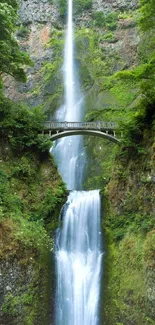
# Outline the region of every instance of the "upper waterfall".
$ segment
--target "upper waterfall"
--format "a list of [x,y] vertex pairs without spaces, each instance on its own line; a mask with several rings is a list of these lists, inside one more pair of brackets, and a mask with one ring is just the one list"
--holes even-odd
[[[57,121],[67,121],[80,122],[82,118],[83,106],[83,98],[80,92],[78,80],[75,77],[76,74],[74,60],[74,51],[73,28],[73,20],[72,16],[73,10],[73,0],[68,0],[68,17],[66,37],[65,45],[64,62],[64,87],[65,93],[64,104],[57,110],[56,117]],[[56,144],[52,150],[58,164],[58,167],[63,178],[66,183],[69,190],[78,190],[82,188],[83,171],[85,158],[85,154],[82,136],[72,136],[74,137],[64,138],[57,141]]]

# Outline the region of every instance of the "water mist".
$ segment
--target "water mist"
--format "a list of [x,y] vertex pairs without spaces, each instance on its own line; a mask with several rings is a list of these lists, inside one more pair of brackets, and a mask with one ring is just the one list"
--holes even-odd
[[[62,218],[62,227],[57,231],[56,246],[57,279],[56,300],[56,310],[55,325],[98,325],[99,322],[98,309],[100,281],[100,274],[102,254],[101,249],[100,206],[100,197],[99,190],[89,191],[80,191],[83,186],[83,171],[85,160],[85,153],[83,147],[83,140],[82,136],[72,136],[57,141],[52,151],[58,164],[58,167],[63,179],[66,183],[69,190],[72,190],[69,195],[64,210]],[[75,69],[73,56],[74,52],[73,31],[73,21],[72,17],[73,11],[73,4],[72,0],[68,0],[68,17],[64,61],[64,76],[65,102],[63,106],[58,109],[56,116],[58,121],[77,122],[82,120],[83,100],[80,94],[78,82],[75,78]]]

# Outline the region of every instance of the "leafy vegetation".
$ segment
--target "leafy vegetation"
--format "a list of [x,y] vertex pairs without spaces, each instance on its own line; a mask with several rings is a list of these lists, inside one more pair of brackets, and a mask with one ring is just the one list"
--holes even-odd
[[23,105],[15,103],[13,103],[7,99],[3,97],[0,103],[0,132],[2,137],[7,138],[8,142],[15,151],[19,153],[29,148],[29,149],[40,152],[47,152],[51,145],[51,143],[48,137],[41,135],[41,130],[43,130],[42,124],[45,118],[43,114],[39,109],[35,109],[31,110]]
[[149,310],[148,305],[149,303],[147,293],[148,287],[147,282],[151,272],[148,266],[150,262],[146,252],[146,246],[148,243],[149,236],[151,244],[148,249],[152,254],[151,245],[152,247],[153,234],[149,233],[145,240],[140,234],[136,235],[132,232],[126,234],[123,240],[117,244],[111,241],[109,232],[109,239],[108,243],[109,247],[109,254],[105,259],[105,264],[109,265],[107,270],[109,279],[108,286],[108,290],[105,288],[103,307],[104,305],[104,320],[110,324],[129,324],[133,322],[144,325],[155,324],[153,313],[154,313],[153,308]]
[[[154,308],[151,304],[152,298],[148,297],[150,287],[149,283],[153,284],[155,242],[154,228],[154,140],[155,74],[154,37],[154,22],[155,6],[154,1],[140,0],[139,19],[139,32],[141,36],[141,42],[138,48],[139,62],[126,63],[122,54],[114,49],[117,41],[116,30],[118,21],[133,18],[134,14],[126,12],[106,14],[102,11],[92,12],[91,29],[84,27],[75,29],[76,64],[82,84],[82,89],[85,93],[86,119],[91,121],[96,120],[117,121],[124,134],[124,141],[121,149],[105,141],[88,138],[85,143],[92,156],[87,173],[86,189],[105,188],[104,194],[105,206],[109,198],[111,208],[107,208],[107,215],[103,218],[104,227],[108,240],[108,253],[105,258],[105,273],[108,278],[104,296],[104,322],[110,325],[135,324],[139,325],[154,324]],[[22,81],[27,80],[23,68],[25,64],[31,64],[29,57],[21,52],[12,34],[17,30],[15,25],[17,8],[17,1],[1,1],[0,8],[0,64],[1,68],[0,125],[1,140],[0,151],[1,160],[0,171],[0,234],[3,243],[0,253],[2,259],[18,259],[25,268],[38,258],[42,259],[44,254],[49,248],[53,249],[53,243],[50,239],[45,228],[52,232],[56,227],[58,221],[57,217],[66,194],[65,186],[58,175],[53,160],[49,159],[48,151],[50,144],[48,138],[40,134],[44,117],[39,109],[30,110],[22,105],[18,105],[4,98],[2,94],[2,75],[8,74]],[[53,47],[53,62],[45,62],[42,70],[43,84],[35,87],[36,94],[44,89],[49,98],[43,109],[47,106],[52,113],[62,101],[63,92],[62,77],[62,64],[64,40],[64,30],[51,29],[51,42],[46,46]],[[37,300],[37,292],[28,289],[26,293],[20,292],[19,296],[9,293],[3,305],[3,312],[14,317],[22,304],[28,311],[32,302]],[[74,5],[74,10],[77,15],[84,10],[92,9],[92,0],[75,0]],[[61,18],[66,18],[66,0],[58,0]],[[24,321],[26,325],[33,324],[36,316],[32,312],[31,316],[27,315]],[[17,35],[26,37],[29,30],[21,26]],[[133,24],[123,25],[124,30]],[[38,285],[36,281],[34,287]],[[119,33],[121,28],[119,24]]]
[[115,30],[117,26],[118,14],[114,12],[113,12],[106,14],[102,11],[95,11],[93,15],[94,23],[95,26],[100,27],[104,27],[108,29],[113,31],[114,30]]
[[103,309],[104,311],[104,318],[108,324],[119,323],[129,323],[133,321],[139,324],[154,324],[154,318],[155,312],[153,300],[154,276],[154,256],[155,252],[154,241],[154,203],[155,188],[153,178],[149,176],[154,173],[154,166],[152,162],[154,159],[154,138],[152,130],[145,130],[143,139],[141,142],[141,151],[137,152],[133,147],[127,147],[122,149],[116,156],[111,180],[104,192],[104,211],[103,226],[107,240],[106,244],[108,252],[105,257],[105,266],[106,280]]
[[14,35],[15,32],[17,27],[16,26],[18,2],[14,0],[2,1],[0,3],[0,82],[2,82],[2,77],[4,74],[8,74],[21,81],[26,81],[26,76],[23,68],[25,64],[29,65],[33,63],[32,62],[27,54],[21,51],[19,47],[19,45],[13,35]]
[[[100,75],[93,75],[94,82],[89,95],[86,99],[86,104],[88,108],[86,117],[88,121],[99,120],[115,120],[123,131],[123,139],[121,149],[100,140],[88,139],[86,143],[88,152],[92,155],[89,164],[86,185],[88,189],[97,187],[103,189],[103,228],[105,232],[104,283],[103,305],[101,308],[103,312],[103,322],[111,325],[136,324],[140,325],[155,324],[154,291],[154,259],[155,255],[154,234],[155,185],[154,180],[155,166],[154,162],[155,156],[154,132],[155,118],[155,91],[154,48],[155,42],[154,31],[155,2],[142,0],[137,14],[131,16],[131,12],[120,13],[118,17],[122,34],[126,32],[125,28],[131,28],[130,18],[138,19],[140,42],[138,46],[138,59],[133,63],[127,62],[127,67],[120,58],[115,63],[115,68],[111,69],[113,62],[110,56],[111,52],[110,44],[105,45],[106,35],[104,33],[98,37],[99,42],[97,47],[101,49],[97,63],[104,60],[104,64],[100,63]],[[105,25],[101,12],[98,17],[99,22],[95,24],[104,29]],[[107,70],[102,67],[109,58],[110,63]],[[108,55],[104,46],[109,48]],[[113,34],[119,36],[119,30]],[[91,70],[95,60],[91,61]],[[112,40],[111,34],[106,37]],[[89,48],[87,40],[87,48]]]
[[[53,241],[49,235],[57,228],[59,211],[65,199],[66,193],[66,188],[59,175],[53,160],[49,154],[49,149],[52,145],[47,136],[42,134],[43,127],[42,123],[46,118],[39,108],[31,109],[20,103],[13,102],[6,98],[3,93],[3,79],[7,74],[22,82],[26,81],[25,66],[32,65],[32,62],[27,54],[20,50],[18,42],[14,36],[16,32],[18,36],[26,38],[29,32],[29,28],[21,26],[18,29],[16,25],[17,19],[18,2],[14,0],[0,1],[0,252],[1,268],[5,285],[9,279],[8,293],[4,294],[1,304],[1,319],[6,323],[29,325],[38,324],[38,318],[42,319],[43,323],[46,317],[48,293],[48,258],[49,250],[53,251]],[[11,278],[8,274],[6,280],[5,276],[10,268],[12,268]],[[40,314],[43,307],[43,315]]]
[[155,12],[155,4],[153,0],[140,0],[140,13],[141,15],[139,21],[139,26],[142,31],[144,31],[144,32],[154,28],[155,26],[155,22],[154,18]]

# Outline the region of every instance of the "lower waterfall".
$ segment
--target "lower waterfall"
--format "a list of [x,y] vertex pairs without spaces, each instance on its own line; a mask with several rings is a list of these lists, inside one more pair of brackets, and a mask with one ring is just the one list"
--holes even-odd
[[100,197],[99,190],[94,190],[92,191],[73,191],[70,193],[66,204],[64,210],[61,229],[58,230],[57,234],[56,247],[57,275],[56,308],[56,325],[97,325],[99,321],[98,312],[98,307],[100,280],[100,273],[102,256],[101,247],[100,209]]

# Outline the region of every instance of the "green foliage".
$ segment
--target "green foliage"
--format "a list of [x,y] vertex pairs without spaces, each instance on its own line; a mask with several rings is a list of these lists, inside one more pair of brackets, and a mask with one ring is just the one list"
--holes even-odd
[[[113,120],[119,122],[120,128],[124,130],[124,144],[131,146],[137,146],[137,143],[141,141],[144,127],[153,123],[155,112],[154,108],[155,106],[155,68],[154,47],[155,43],[153,26],[153,22],[147,20],[145,16],[149,15],[153,18],[152,12],[155,6],[153,1],[141,1],[140,13],[141,13],[140,17],[135,13],[130,12],[123,14],[119,14],[119,16],[115,13],[114,17],[110,14],[106,16],[103,12],[99,11],[94,13],[94,19],[96,15],[96,24],[106,28],[110,24],[117,21],[117,19],[125,19],[130,17],[135,21],[139,19],[138,23],[141,30],[146,32],[146,34],[142,36],[142,40],[143,46],[140,51],[140,55],[142,55],[141,63],[133,69],[119,71],[114,74],[114,70],[116,67],[118,61],[118,69],[122,65],[121,60],[114,59],[115,64],[113,70],[111,69],[113,64],[113,60],[108,53],[109,57],[105,56],[106,50],[102,48],[102,54],[98,52],[100,60],[95,61],[95,59],[92,61],[91,66],[95,63],[99,67],[100,73],[92,76],[97,81],[96,77],[103,76],[99,90],[101,95],[97,95],[103,98],[103,107],[100,106],[98,110],[90,111],[87,114],[87,119],[92,120]],[[111,42],[115,41],[112,33],[108,33],[99,38],[101,43],[105,41]]]
[[114,12],[112,12],[106,15],[106,17],[105,22],[106,20],[106,27],[111,30],[115,30],[117,26],[118,14]]
[[118,14],[114,12],[113,12],[106,14],[102,11],[95,11],[93,15],[94,23],[95,26],[100,27],[104,27],[110,30],[115,30],[117,26]]
[[141,15],[139,21],[139,25],[141,30],[144,31],[144,32],[150,30],[148,29],[153,29],[155,26],[155,22],[154,18],[155,14],[155,4],[154,0],[140,0],[140,8],[139,10]]
[[[28,151],[16,157],[9,150],[7,153],[7,161],[1,160],[0,181],[0,228],[5,235],[9,229],[6,239],[2,237],[1,240],[7,243],[0,248],[0,256],[2,257],[7,254],[7,258],[10,255],[20,257],[20,250],[23,252],[28,250],[39,254],[44,254],[45,249],[53,249],[53,242],[51,241],[45,228],[47,224],[50,231],[54,231],[56,229],[58,222],[58,216],[63,203],[66,198],[66,190],[65,186],[57,172],[57,170],[52,160],[47,155],[45,161],[37,155]],[[9,144],[3,142],[4,147]]]
[[5,301],[2,306],[2,312],[7,315],[11,316],[15,321],[16,322],[21,312],[23,313],[22,317],[22,321],[21,319],[23,325],[33,325],[34,323],[37,311],[36,308],[38,303],[37,296],[35,290],[35,289],[30,287],[27,293],[24,293],[20,292],[18,296],[17,292],[14,294],[10,293],[6,296]]
[[[138,127],[141,131],[147,124],[151,125],[154,119],[155,113],[154,107],[155,103],[155,64],[154,47],[155,43],[154,34],[154,28],[155,24],[154,20],[155,8],[155,3],[151,0],[148,1],[144,0],[140,0],[140,7],[139,11],[140,13],[140,17],[138,21],[140,31],[144,32],[142,39],[143,44],[148,43],[149,38],[149,46],[147,46],[147,50],[144,49],[144,53],[142,59],[142,63],[138,65],[135,69],[123,71],[116,74],[116,79],[118,78],[126,80],[134,80],[139,83],[139,91],[136,93],[139,98],[134,108],[136,113],[131,120],[131,124],[129,123],[130,132],[132,131],[134,136],[134,129]],[[134,127],[132,129],[132,123]]]
[[111,42],[115,42],[115,38],[113,33],[112,32],[108,32],[110,33],[106,33],[103,37],[103,41],[104,40],[110,43]]
[[[92,0],[75,0],[73,3],[73,8],[74,14],[78,14],[82,12],[80,11],[88,10],[92,8]],[[58,4],[59,8],[60,17],[64,19],[67,15],[67,0],[58,0]]]
[[47,97],[47,101],[43,104],[43,108],[46,112],[48,115],[48,110],[52,116],[53,116],[56,109],[62,104],[64,88],[63,81],[62,68],[63,64],[63,60],[64,38],[64,31],[53,28],[51,31],[51,38],[48,47],[51,47],[53,52],[53,58],[52,62],[44,62],[44,64],[41,70],[42,75],[43,77],[43,81],[41,85],[41,90],[45,93]]
[[130,211],[126,209],[126,213],[123,215],[112,216],[108,218],[107,217],[106,225],[112,230],[111,234],[115,242],[116,241],[120,241],[125,237],[126,233],[138,234],[145,235],[154,228],[154,219],[152,214],[147,216],[144,212],[143,214],[137,213],[133,214],[135,206],[134,206],[132,193],[131,195],[130,193],[130,198],[128,202],[127,203],[128,198],[127,197],[124,203],[126,206],[130,204]]
[[34,168],[32,168],[32,164],[31,157],[29,156],[22,156],[20,160],[20,164],[19,166],[19,161],[15,162],[12,167],[12,171],[11,175],[16,178],[18,178],[18,177],[23,180],[32,179],[36,176],[36,172]]
[[[146,238],[138,234],[127,232],[121,242],[116,243],[111,239],[112,231],[107,229],[106,234],[108,237],[108,242],[105,244],[108,245],[108,252],[105,257],[104,262],[104,271],[107,276],[104,291],[103,309],[104,311],[104,321],[109,324],[127,324],[133,322],[140,325],[155,324],[152,310],[148,308],[149,301],[148,300],[148,292],[145,288],[149,289],[153,284],[153,278],[149,277],[146,267],[150,269],[154,266],[154,256],[155,248],[153,244],[154,232],[150,232]],[[149,286],[146,286],[146,278],[149,279]],[[153,301],[150,296],[149,300]]]
[[[27,151],[24,155],[24,153],[17,158],[11,155],[10,159],[12,161],[11,166],[9,163],[1,164],[0,177],[0,199],[1,215],[0,219],[2,222],[4,218],[9,216],[14,219],[17,215],[17,222],[21,218],[25,217],[34,221],[40,221],[41,223],[50,222],[52,217],[53,219],[58,216],[65,192],[65,186],[57,174],[56,168],[53,164],[53,161],[46,156],[47,163],[40,170],[40,164],[39,157]],[[47,186],[43,185],[47,183]]]
[[15,316],[17,312],[17,306],[19,303],[19,301],[17,297],[15,297],[10,293],[9,293],[6,298],[6,300],[2,307],[2,310],[3,312],[13,316]]
[[151,230],[153,231],[149,232],[146,238],[145,244],[144,247],[144,252],[145,254],[144,259],[147,267],[151,268],[151,269],[155,267],[155,230]]
[[30,30],[27,26],[21,25],[17,32],[17,35],[18,37],[27,38],[30,32]]
[[48,152],[52,145],[52,144],[51,140],[50,140],[48,135],[38,134],[36,141],[37,147],[39,151],[43,153],[47,153]]
[[29,220],[25,218],[21,218],[21,215],[12,215],[12,219],[13,219],[16,226],[14,233],[14,238],[22,247],[22,249],[26,248],[27,249],[31,248],[35,249],[41,253],[44,253],[45,247],[50,248],[52,247],[52,242],[49,237],[41,222],[39,221],[29,221]]
[[[39,220],[48,223],[52,223],[52,217],[55,225],[51,225],[51,229],[53,227],[55,230],[58,221],[57,216],[59,213],[59,209],[61,206],[63,200],[63,196],[65,192],[65,187],[64,183],[61,181],[57,183],[57,187],[55,189],[53,186],[49,186],[44,192],[42,196],[42,200],[40,200],[40,192],[38,197],[37,195],[36,198],[35,202],[32,202],[31,211],[31,219],[34,220]],[[32,186],[30,189],[30,196],[34,197],[35,193],[35,187]],[[55,217],[56,215],[56,219],[55,221]]]
[[93,14],[94,24],[95,26],[100,27],[105,27],[106,25],[105,19],[105,15],[103,11],[95,11]]
[[74,9],[76,14],[78,14],[82,12],[80,11],[88,10],[92,8],[92,0],[76,0],[75,3],[75,7]]
[[75,35],[76,56],[77,66],[79,69],[79,78],[81,81],[83,90],[90,88],[93,84],[99,77],[111,74],[113,70],[113,65],[115,65],[117,60],[114,52],[109,55],[109,50],[104,50],[100,46],[99,42],[104,40],[97,31],[95,31],[92,29],[83,28],[76,30]]
[[[126,80],[130,79],[134,80],[138,80],[138,81],[142,79],[150,79],[155,72],[154,61],[155,63],[155,56],[154,58],[150,58],[152,59],[148,62],[147,63],[138,65],[135,69],[131,70],[127,70],[121,71],[115,74],[115,78],[118,79],[122,79]],[[153,68],[153,72],[152,70]]]
[[119,151],[119,146],[115,145],[111,142],[109,142],[107,147],[107,140],[102,140],[104,139],[97,138],[97,142],[95,136],[94,138],[90,137],[87,137],[85,141],[86,146],[87,154],[89,158],[88,163],[85,169],[85,176],[86,180],[85,183],[85,187],[88,189],[102,188],[108,183],[110,178],[111,178],[111,174],[112,166],[113,166],[116,153]]
[[17,10],[17,1],[1,1],[0,6],[0,74],[4,74],[5,73],[10,75],[20,81],[26,81],[26,77],[25,73],[23,69],[23,65],[27,64],[28,65],[32,64],[32,62],[27,54],[21,51],[20,52],[19,46],[17,42],[13,36],[16,30]]
[[43,129],[42,124],[45,118],[43,114],[40,110],[36,108],[31,110],[26,107],[25,106],[13,103],[7,99],[3,98],[0,104],[0,115],[1,119],[0,123],[1,131],[1,136],[6,137],[8,140],[11,146],[16,152],[20,152],[28,148],[32,148],[37,151],[48,152],[49,148],[50,148],[51,144],[47,137],[39,134]]

